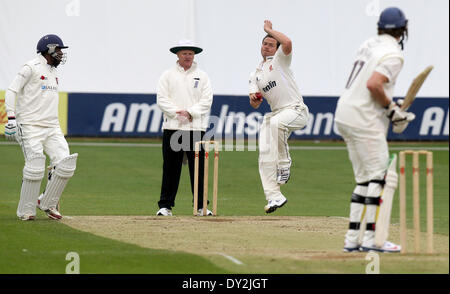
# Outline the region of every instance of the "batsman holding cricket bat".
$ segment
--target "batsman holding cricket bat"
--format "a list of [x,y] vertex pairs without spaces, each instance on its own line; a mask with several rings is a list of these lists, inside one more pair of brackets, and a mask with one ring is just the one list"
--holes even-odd
[[[335,117],[336,126],[346,143],[349,155],[353,168],[356,185],[351,196],[350,217],[349,227],[345,237],[344,252],[376,250],[382,252],[400,252],[400,246],[387,241],[391,205],[392,201],[384,201],[384,199],[392,200],[397,184],[397,175],[395,167],[396,159],[394,154],[390,159],[387,140],[388,129],[391,122],[394,133],[401,133],[414,118],[414,114],[402,110],[398,104],[392,100],[396,80],[403,66],[403,42],[408,35],[407,20],[404,14],[399,8],[393,7],[386,9],[381,13],[378,24],[378,35],[367,40],[360,46],[344,91],[338,102]],[[360,229],[365,229],[361,244],[359,244]],[[366,228],[361,228],[361,222],[365,216]],[[377,220],[377,208],[379,209]]]

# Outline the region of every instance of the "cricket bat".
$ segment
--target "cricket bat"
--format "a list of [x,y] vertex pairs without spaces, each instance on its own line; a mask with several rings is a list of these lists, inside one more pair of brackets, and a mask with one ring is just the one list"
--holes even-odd
[[419,74],[413,81],[409,88],[405,97],[402,106],[399,108],[404,111],[405,111],[411,106],[415,99],[418,92],[429,74],[434,67],[430,65]]
[[[397,182],[393,183],[393,182],[387,180],[384,186],[383,191],[381,197],[380,205],[377,212],[378,214],[376,218],[376,224],[375,237],[374,242],[377,247],[381,248],[387,240],[389,234],[389,230],[391,214],[393,199],[397,186]],[[387,172],[388,173],[396,173],[397,161],[397,155],[393,154],[390,158],[389,166]]]

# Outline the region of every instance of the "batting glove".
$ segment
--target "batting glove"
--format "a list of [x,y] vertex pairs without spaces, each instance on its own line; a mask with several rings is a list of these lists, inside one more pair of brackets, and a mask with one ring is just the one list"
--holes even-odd
[[385,181],[386,185],[394,189],[396,189],[398,184],[398,174],[394,171],[390,171],[388,170],[385,177]]
[[393,127],[393,132],[396,133],[401,133],[405,130],[409,123],[410,122],[415,119],[415,117],[414,113],[403,111],[402,111],[397,103],[392,101],[387,108],[387,113],[386,113],[388,117],[392,123]]
[[17,123],[14,116],[10,117],[8,117],[8,121],[6,125],[5,126],[5,135],[6,139],[10,141],[14,141],[16,140],[17,132]]

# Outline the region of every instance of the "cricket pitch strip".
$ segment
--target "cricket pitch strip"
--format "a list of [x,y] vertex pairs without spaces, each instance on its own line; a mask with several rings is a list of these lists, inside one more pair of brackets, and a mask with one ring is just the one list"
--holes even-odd
[[[361,264],[361,268],[364,269],[366,253],[342,253],[344,236],[348,226],[348,219],[340,217],[267,216],[223,216],[213,217],[175,216],[171,217],[151,216],[72,216],[61,221],[73,228],[100,236],[148,248],[190,253],[202,256],[227,269],[234,272],[242,272],[269,273],[273,270],[290,273],[297,270],[295,264],[316,261],[343,263],[351,261]],[[435,234],[435,254],[417,256],[410,254],[403,255],[397,254],[380,254],[389,258],[415,261],[446,262],[448,271],[449,237],[442,235]],[[394,224],[391,227],[389,240],[398,243],[399,238],[398,225]],[[325,267],[322,273],[340,273],[339,269],[330,269]],[[276,269],[277,264],[283,259],[287,268]],[[424,241],[426,234],[422,232]]]

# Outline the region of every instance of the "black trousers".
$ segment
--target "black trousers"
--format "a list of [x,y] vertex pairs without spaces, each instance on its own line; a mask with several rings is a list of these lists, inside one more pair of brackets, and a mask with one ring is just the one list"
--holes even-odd
[[[195,153],[194,149],[196,141],[201,141],[205,133],[206,132],[199,131],[163,130],[163,137],[162,149],[163,159],[163,173],[160,200],[158,203],[159,208],[166,208],[170,209],[175,206],[175,200],[178,189],[181,174],[183,157],[186,151],[188,162],[192,196],[194,192],[194,185]],[[204,167],[204,151],[202,147],[199,156],[199,172],[198,195],[198,207],[199,209],[203,207],[203,189]]]

